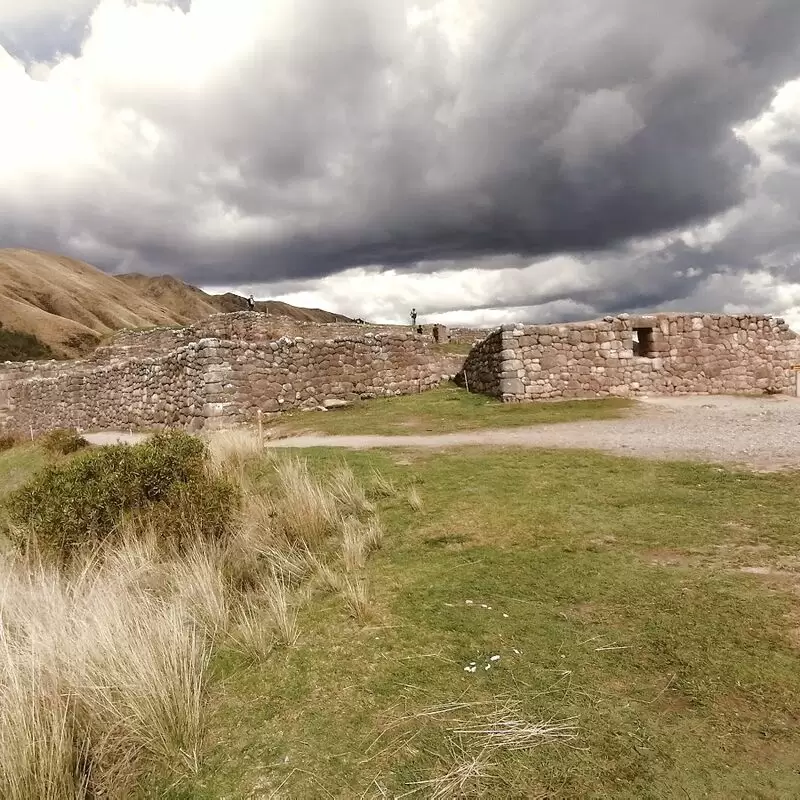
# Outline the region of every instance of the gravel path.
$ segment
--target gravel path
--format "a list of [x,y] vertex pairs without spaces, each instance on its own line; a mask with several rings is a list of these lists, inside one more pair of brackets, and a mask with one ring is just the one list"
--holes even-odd
[[294,448],[325,446],[361,449],[382,447],[443,448],[468,445],[595,449],[613,453],[657,458],[697,460],[734,463],[765,470],[800,467],[800,399],[782,396],[774,397],[691,396],[648,398],[641,401],[634,412],[623,419],[543,425],[527,428],[501,429],[433,435],[383,436],[300,436],[270,441],[269,447]]
[[[382,448],[445,448],[471,445],[593,449],[613,453],[656,458],[697,460],[738,464],[762,470],[800,468],[800,399],[782,396],[767,398],[720,396],[689,396],[685,397],[660,397],[643,399],[632,413],[622,419],[542,425],[532,427],[469,431],[449,434],[386,436],[338,436],[306,435],[269,441],[267,446],[276,448],[339,447],[357,449]],[[135,443],[146,440],[148,434],[106,431],[84,435],[93,444]]]

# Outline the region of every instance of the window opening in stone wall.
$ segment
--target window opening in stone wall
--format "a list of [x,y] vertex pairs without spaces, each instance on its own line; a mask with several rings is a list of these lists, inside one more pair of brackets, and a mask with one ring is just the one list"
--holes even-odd
[[633,347],[634,355],[638,357],[653,357],[653,328],[634,328],[633,333]]

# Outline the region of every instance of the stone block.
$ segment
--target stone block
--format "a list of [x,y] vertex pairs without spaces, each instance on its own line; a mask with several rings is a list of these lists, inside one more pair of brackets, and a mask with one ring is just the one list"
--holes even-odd
[[522,381],[518,378],[505,378],[500,380],[500,392],[504,395],[511,395],[518,396],[524,394],[524,386]]

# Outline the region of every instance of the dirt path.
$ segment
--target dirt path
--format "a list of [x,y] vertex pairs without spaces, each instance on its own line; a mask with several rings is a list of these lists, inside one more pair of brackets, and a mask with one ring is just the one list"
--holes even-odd
[[787,397],[768,397],[692,396],[644,399],[632,415],[622,419],[545,425],[527,428],[501,429],[431,435],[385,436],[325,436],[307,435],[276,440],[269,443],[270,447],[291,448],[314,447],[339,447],[357,449],[393,447],[428,448],[446,448],[467,445],[594,449],[614,453],[656,458],[687,459],[741,464],[765,470],[800,467],[800,399]]

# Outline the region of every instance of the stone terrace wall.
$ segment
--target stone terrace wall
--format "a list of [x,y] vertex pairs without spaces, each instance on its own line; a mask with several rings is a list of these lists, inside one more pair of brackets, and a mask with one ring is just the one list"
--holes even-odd
[[463,364],[463,357],[438,355],[415,335],[393,332],[317,340],[283,338],[262,348],[247,342],[220,342],[217,349],[221,364],[214,384],[205,387],[217,393],[213,400],[218,406],[217,412],[224,424],[254,420],[259,410],[270,413],[293,408],[314,408],[331,398],[347,400],[416,393],[432,388],[458,372]]
[[[245,421],[262,412],[320,405],[326,400],[412,393],[429,388],[460,371],[465,358],[439,353],[427,338],[396,328],[383,332],[356,326],[300,324],[312,338],[283,335],[269,342],[263,315],[245,315],[262,318],[256,331],[238,314],[223,327],[215,317],[213,331],[224,330],[231,338],[205,337],[192,342],[191,338],[209,330],[211,325],[193,326],[193,332],[165,329],[120,335],[121,344],[98,357],[72,362],[33,362],[0,365],[0,429],[37,432],[66,425],[84,430],[102,428],[200,427]],[[142,356],[141,340],[179,345],[152,358]]]
[[465,362],[462,372],[458,377],[460,383],[467,386],[472,391],[498,397],[502,396],[501,379],[503,372],[503,355],[506,332],[499,328],[472,348]]
[[[790,365],[800,362],[800,340],[782,319],[748,315],[659,315],[634,317],[622,315],[595,322],[540,326],[503,326],[499,332],[500,344],[493,340],[487,352],[477,347],[467,358],[464,370],[471,389],[488,393],[508,401],[564,397],[630,396],[643,393],[749,393],[772,389],[793,393],[795,377]],[[500,348],[499,360],[492,355]]]
[[193,343],[161,358],[121,360],[106,364],[97,364],[90,361],[62,362],[56,368],[34,369],[21,379],[13,374],[20,370],[0,368],[0,429],[41,432],[56,427],[75,427],[82,430],[97,428],[148,428],[175,425],[201,427],[205,412],[203,344]]
[[[127,330],[116,333],[90,356],[90,360],[101,361],[134,356],[145,357],[168,352],[186,344],[206,338],[217,338],[225,340],[241,340],[256,343],[272,342],[284,336],[317,339],[328,339],[352,336],[362,336],[368,333],[410,333],[410,326],[372,325],[339,322],[329,323],[316,323],[295,320],[289,317],[245,311],[235,313],[214,315],[186,327],[157,327],[141,330]],[[426,341],[433,341],[432,330],[429,326],[423,334]]]

